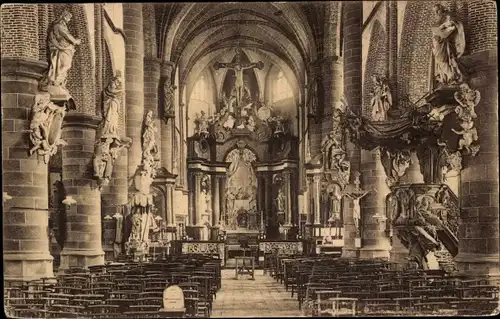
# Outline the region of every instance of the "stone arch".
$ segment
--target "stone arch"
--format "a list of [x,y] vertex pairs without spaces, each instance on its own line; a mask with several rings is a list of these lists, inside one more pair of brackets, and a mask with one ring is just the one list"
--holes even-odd
[[432,9],[432,3],[426,2],[415,1],[407,3],[404,14],[399,56],[398,57],[398,64],[399,94],[398,94],[400,101],[407,97],[414,103],[429,91],[429,77],[432,39],[431,28],[431,23],[433,14]]
[[386,76],[387,71],[386,69],[388,56],[388,52],[386,50],[386,38],[387,36],[379,20],[375,20],[372,27],[370,38],[370,43],[364,72],[363,99],[363,114],[370,117],[371,111],[370,99],[371,97],[370,93],[373,88],[373,82],[371,77],[375,75]]

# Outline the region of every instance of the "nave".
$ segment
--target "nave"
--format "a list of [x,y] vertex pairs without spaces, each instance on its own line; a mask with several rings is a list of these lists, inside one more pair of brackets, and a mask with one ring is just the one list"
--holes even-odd
[[280,284],[270,276],[264,273],[263,270],[256,270],[255,275],[255,280],[250,280],[250,277],[239,277],[238,281],[235,278],[235,269],[224,269],[222,272],[222,287],[214,303],[212,313],[212,318],[249,317],[295,317],[303,315],[297,307],[297,301],[285,290],[284,286]]

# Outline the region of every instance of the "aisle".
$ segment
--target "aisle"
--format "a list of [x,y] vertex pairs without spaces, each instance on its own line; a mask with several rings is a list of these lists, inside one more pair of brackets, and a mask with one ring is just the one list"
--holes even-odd
[[212,318],[249,317],[295,317],[303,315],[298,308],[296,296],[292,299],[290,292],[286,292],[283,285],[280,284],[268,275],[264,275],[262,270],[256,270],[255,281],[248,280],[249,276],[245,276],[241,277],[237,280],[234,279],[234,269],[224,269],[222,272],[222,288],[218,293],[213,305]]

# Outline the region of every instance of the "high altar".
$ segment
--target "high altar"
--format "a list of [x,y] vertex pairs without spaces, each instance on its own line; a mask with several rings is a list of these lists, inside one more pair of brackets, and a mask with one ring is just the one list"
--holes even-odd
[[218,240],[220,234],[224,233],[227,253],[231,255],[233,250],[236,255],[242,241],[247,241],[251,249],[258,249],[258,238],[283,239],[290,238],[296,234],[299,221],[297,188],[290,186],[298,183],[298,138],[291,133],[292,119],[273,107],[265,105],[262,98],[263,94],[259,90],[254,69],[261,69],[265,65],[261,62],[251,63],[242,51],[237,51],[233,63],[216,63],[213,69],[232,70],[226,73],[215,115],[209,116],[202,110],[194,120],[195,128],[194,135],[188,138],[189,219],[186,234],[194,240]]

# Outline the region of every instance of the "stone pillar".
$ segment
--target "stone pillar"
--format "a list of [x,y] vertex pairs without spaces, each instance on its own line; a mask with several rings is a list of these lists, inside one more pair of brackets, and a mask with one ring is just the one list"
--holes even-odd
[[46,40],[47,40],[47,35],[49,24],[52,20],[49,20],[49,4],[35,4],[38,8],[38,23],[39,45],[39,60],[43,61],[47,61],[47,56],[48,52]]
[[[175,154],[174,153],[174,142],[175,134],[174,136],[175,123],[175,119],[169,119],[167,123],[164,118],[161,122],[161,155],[161,165],[166,168],[169,172],[173,172],[173,162]],[[162,110],[159,114],[163,117],[165,115],[164,112],[165,99],[164,98],[165,89],[169,87],[172,83],[172,75],[174,67],[173,63],[169,61],[163,61],[161,65],[161,87],[159,91],[162,95],[159,100],[162,102],[160,106]]]
[[215,226],[219,224],[220,216],[220,192],[219,188],[220,184],[220,176],[216,175],[212,176],[212,199],[213,197],[212,204],[213,204],[212,211],[212,225]]
[[361,175],[362,179],[362,188],[366,190],[377,189],[377,193],[370,193],[361,199],[362,239],[362,247],[360,250],[360,258],[385,258],[389,259],[390,245],[390,240],[385,233],[387,216],[386,218],[385,203],[386,197],[390,191],[385,182],[386,177],[384,169],[380,160],[380,150],[362,151]]
[[285,226],[291,227],[292,225],[292,214],[291,193],[290,185],[291,181],[291,172],[287,171],[283,172],[284,185],[285,205],[286,212],[285,213]]
[[314,226],[319,227],[321,226],[321,218],[320,220],[321,212],[321,197],[320,199],[321,193],[321,176],[317,175],[313,177],[313,188],[314,206],[313,204],[314,210]]
[[167,184],[166,187],[166,208],[165,206],[166,214],[166,223],[168,227],[175,227],[175,221],[173,209],[173,188],[176,186],[172,184]]
[[311,177],[308,176],[306,179],[306,184],[307,190],[304,195],[304,198],[306,210],[306,222],[305,226],[306,232],[306,238],[312,238],[313,236],[313,212],[312,201],[314,200],[312,197],[313,193],[312,186],[313,182]]
[[201,181],[203,177],[204,173],[202,172],[194,172],[194,193],[192,194],[194,199],[194,218],[192,226],[196,228],[196,235],[195,239],[202,239],[202,230],[204,226],[202,224],[203,221],[202,216],[204,212],[202,210],[202,205],[200,205],[200,201],[202,200],[199,195],[201,194]]
[[[363,13],[363,6],[362,1],[347,1],[342,3],[343,9],[343,38],[344,92],[346,100],[351,110],[357,114],[361,115],[362,109],[362,35]],[[344,246],[342,252],[342,257],[354,257],[358,254],[355,244],[356,231],[353,220],[351,203],[348,207],[343,206],[344,226]],[[349,141],[346,142],[347,157],[351,165],[351,172],[355,172],[360,170],[360,148]]]
[[93,162],[96,128],[101,119],[92,115],[81,113],[68,113],[64,120],[62,138],[69,144],[64,147],[62,155],[63,167],[63,182],[67,196],[72,196],[76,203],[67,209],[67,238],[61,254],[61,270],[71,267],[83,267],[104,264],[104,253],[101,240],[102,233],[101,224],[101,194],[93,175]]
[[95,59],[95,86],[96,94],[95,98],[97,107],[96,108],[99,116],[100,111],[101,112],[103,83],[103,68],[103,38],[102,12],[103,8],[101,3],[94,3],[94,30],[95,28],[94,37]]
[[47,164],[37,158],[36,154],[29,156],[30,145],[29,128],[32,116],[30,110],[34,102],[34,95],[37,91],[38,81],[47,67],[47,63],[39,61],[38,24],[37,4],[4,4],[1,11],[2,28],[1,46],[2,106],[2,179],[3,191],[12,196],[11,200],[3,203],[3,236],[4,280],[9,281],[26,281],[53,276],[52,257],[49,251],[48,228],[48,171]]
[[142,153],[141,137],[144,114],[144,53],[143,24],[142,3],[123,3],[123,8],[124,24],[123,28],[126,36],[125,47],[125,76],[126,116],[126,136],[132,138],[133,142],[131,146],[128,150],[128,177],[134,176],[137,168],[141,163]]
[[222,201],[220,206],[221,208],[220,212],[220,216],[221,224],[224,225],[225,225],[225,220],[227,212],[226,211],[226,185],[226,181],[227,179],[225,175],[220,177],[220,192]]
[[386,2],[386,28],[388,31],[387,44],[388,60],[387,58],[388,66],[387,70],[388,72],[388,78],[390,85],[393,101],[398,101],[397,95],[398,93],[398,82],[397,67],[398,63],[397,59],[398,51],[398,22],[397,1],[392,0]]
[[[496,49],[492,43],[492,48],[487,51],[471,54],[466,62],[467,67],[476,71],[469,81],[471,88],[476,89],[481,93],[481,100],[475,108],[478,117],[473,122],[478,132],[480,147],[478,154],[474,157],[466,156],[465,168],[461,172],[460,197],[461,207],[459,225],[459,252],[455,259],[461,271],[477,274],[500,274],[499,257],[499,181],[498,144],[498,87]],[[488,3],[489,20],[494,18],[494,5]],[[475,28],[473,21],[469,21],[471,29]],[[474,2],[474,5],[480,6],[483,2]]]

